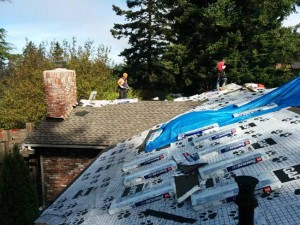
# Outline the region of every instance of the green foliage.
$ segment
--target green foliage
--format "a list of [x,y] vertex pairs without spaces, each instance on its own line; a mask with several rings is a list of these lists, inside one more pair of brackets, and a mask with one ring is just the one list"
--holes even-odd
[[45,100],[43,79],[42,75],[44,70],[48,69],[51,65],[47,58],[46,60],[44,46],[36,47],[32,42],[28,42],[23,51],[23,54],[15,57],[10,61],[10,65],[7,72],[11,75],[0,80],[0,92],[2,96],[0,103],[0,126],[6,129],[13,128],[24,128],[26,123],[31,121],[36,122],[40,121],[44,116],[46,112],[46,105]]
[[59,42],[55,41],[52,41],[50,45],[49,59],[52,61],[54,61],[63,60],[64,54],[64,50]]
[[82,48],[80,45],[77,49],[76,45],[76,41],[74,39],[71,46],[66,42],[63,43],[64,49],[64,57],[69,59],[67,64],[67,68],[70,69],[75,70],[76,74],[77,91],[78,99],[87,99],[92,91],[97,91],[96,99],[115,99],[117,96],[115,92],[116,86],[116,78],[113,77],[112,72],[108,65],[109,61],[108,55],[111,49],[105,47],[101,44],[96,50],[94,47],[92,41],[87,41]]
[[[279,78],[275,68],[276,63],[290,63],[294,60],[299,59],[299,50],[297,50],[299,43],[299,35],[294,28],[282,28],[282,22],[295,8],[299,1],[288,0],[268,1],[257,1],[221,0],[201,1],[165,0],[166,4],[174,6],[169,14],[174,23],[172,28],[178,38],[174,41],[175,45],[165,54],[165,65],[169,66],[170,72],[182,78],[181,85],[181,89],[190,94],[200,89],[206,90],[213,87],[216,79],[215,73],[216,62],[222,58],[226,59],[227,66],[226,70],[230,82],[242,83],[247,82],[256,82],[268,84],[272,87],[276,84],[283,84],[277,81],[284,81],[291,77],[291,73],[287,71],[281,73]],[[183,54],[178,54],[179,49],[185,49]]]
[[174,100],[174,97],[171,95],[167,95],[165,99],[165,100],[172,101]]
[[[243,1],[237,0],[211,0],[207,1],[183,0],[166,0],[162,1],[148,0],[132,0],[127,2],[128,10],[123,10],[116,6],[112,7],[118,16],[124,16],[129,23],[123,24],[116,24],[111,31],[115,38],[129,37],[130,48],[124,50],[121,55],[125,56],[127,65],[123,68],[131,75],[134,86],[145,92],[149,89],[182,92],[188,95],[214,88],[216,80],[216,63],[222,58],[226,59],[227,66],[226,70],[229,81],[241,84],[247,82],[257,82],[272,86],[294,76],[290,71],[283,71],[279,72],[275,70],[275,64],[280,63],[289,64],[295,60],[299,60],[299,34],[296,28],[282,28],[282,21],[295,10],[295,6],[300,4],[299,0],[257,1],[247,0]],[[156,40],[161,40],[160,45]]]
[[88,41],[82,46],[77,47],[75,38],[73,38],[72,43],[65,41],[61,43],[55,41],[51,42],[48,52],[46,43],[42,43],[37,47],[32,41],[27,41],[22,54],[11,57],[6,70],[7,76],[0,78],[0,127],[5,129],[18,128],[24,128],[27,122],[39,123],[46,115],[46,97],[44,91],[43,71],[51,69],[54,69],[54,61],[67,59],[66,68],[76,71],[77,95],[78,99],[87,99],[92,91],[97,91],[96,99],[116,99],[119,95],[115,92],[116,86],[116,78],[112,75],[112,71],[109,66],[109,60],[108,55],[111,50],[101,45],[96,50],[92,41]]
[[9,52],[11,49],[10,44],[5,41],[6,33],[6,31],[2,28],[0,28],[0,79],[4,74],[5,60],[7,60],[8,59],[10,55]]
[[38,212],[38,208],[36,192],[29,174],[29,169],[27,164],[19,153],[19,147],[15,145],[12,153],[6,153],[3,160],[3,164],[0,175],[0,224],[19,225],[30,225],[36,217]]
[[125,56],[127,64],[125,68],[126,72],[130,75],[133,86],[140,89],[151,88],[156,85],[163,82],[161,75],[163,68],[161,64],[161,58],[165,51],[166,45],[169,43],[166,37],[170,35],[170,21],[166,20],[166,16],[167,9],[163,1],[157,0],[132,0],[127,2],[128,10],[123,10],[113,4],[113,10],[120,16],[124,16],[128,23],[122,24],[115,24],[111,32],[114,37],[118,39],[125,37],[129,37],[128,41],[131,47],[123,50],[120,55]]

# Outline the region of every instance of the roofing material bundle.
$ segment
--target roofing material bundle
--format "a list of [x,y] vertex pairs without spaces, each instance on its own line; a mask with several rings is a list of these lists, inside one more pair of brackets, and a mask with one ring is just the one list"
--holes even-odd
[[[300,132],[299,126],[300,122],[299,115],[287,109],[283,109],[241,120],[237,123],[221,126],[217,134],[234,129],[238,130],[236,135],[224,136],[218,139],[210,140],[201,139],[195,146],[197,135],[187,137],[181,140],[176,140],[170,144],[168,148],[147,153],[143,152],[138,152],[137,148],[143,140],[146,135],[138,136],[119,145],[99,157],[81,177],[50,207],[39,217],[38,222],[47,222],[51,225],[62,224],[76,224],[79,220],[83,224],[174,224],[180,220],[169,220],[170,217],[176,218],[183,217],[197,224],[212,225],[237,224],[237,206],[232,201],[237,192],[234,177],[244,175],[256,177],[261,181],[257,187],[255,195],[260,205],[255,210],[255,225],[271,225],[298,224],[300,217],[299,211],[300,203],[300,168],[299,164],[300,156],[299,152],[300,144],[299,140]],[[152,177],[139,184],[126,187],[122,185],[125,176],[139,172],[143,173],[148,170],[170,162],[177,158],[177,169],[172,173],[167,173]],[[180,183],[174,187],[176,177],[183,176],[193,176],[190,187],[179,191],[176,186],[181,187]],[[95,188],[82,197],[74,198],[74,193],[84,193],[80,190],[91,186]],[[254,160],[257,152],[269,160],[255,162],[245,157],[250,155]],[[197,170],[202,172],[205,168],[212,168],[212,173],[208,172],[205,179],[196,174]],[[185,173],[181,170],[182,166],[195,167],[201,167]],[[112,177],[110,184],[103,188],[106,176]],[[93,178],[97,175],[103,176],[96,184]],[[99,168],[108,168],[109,164],[110,168],[98,174]],[[242,158],[246,160],[240,163],[234,162]],[[200,165],[199,160],[203,160],[206,164]],[[224,168],[216,168],[222,164]],[[63,222],[62,217],[66,218]],[[211,134],[205,137],[209,138]],[[166,157],[158,157],[162,155]]]
[[[237,183],[233,181],[231,183],[221,186],[212,188],[208,188],[197,192],[197,193],[191,195],[191,202],[194,210],[202,210],[208,207],[215,207],[222,204],[227,203],[234,201],[234,198],[238,195],[239,189]],[[264,173],[256,176],[259,182],[255,189],[255,194],[269,193],[270,191],[274,191],[281,188],[281,184],[279,180],[273,175],[268,173]]]
[[[176,141],[178,134],[186,132],[202,127],[207,126],[210,124],[218,123],[220,127],[241,121],[250,118],[279,110],[288,106],[300,106],[300,76],[266,94],[250,102],[239,107],[237,107],[233,104],[226,107],[221,108],[217,110],[195,111],[184,114],[167,123],[162,126],[162,134],[146,146],[146,152],[149,152],[160,147]],[[251,111],[262,107],[263,110]],[[235,118],[233,115],[241,115]],[[247,111],[252,113],[245,113]]]

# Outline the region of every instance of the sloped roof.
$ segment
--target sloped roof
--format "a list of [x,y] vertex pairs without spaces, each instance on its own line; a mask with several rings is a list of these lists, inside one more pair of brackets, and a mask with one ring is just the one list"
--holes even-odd
[[214,123],[218,123],[221,126],[245,120],[249,117],[258,116],[267,112],[265,111],[277,111],[288,106],[300,106],[299,97],[300,99],[300,77],[296,77],[287,83],[268,93],[252,101],[237,107],[236,105],[231,103],[228,107],[224,107],[218,110],[195,111],[182,115],[163,126],[163,133],[152,142],[146,146],[146,150],[149,151],[158,148],[176,140],[179,133],[187,132],[187,131],[206,126]]
[[[241,175],[253,176],[262,180],[266,177],[270,180],[265,184],[261,182],[257,185],[265,188],[256,190],[256,196],[259,204],[255,211],[255,225],[284,225],[299,224],[300,218],[300,150],[300,118],[298,108],[287,107],[275,112],[271,112],[221,127],[219,131],[203,136],[194,135],[175,142],[166,147],[149,153],[139,152],[138,148],[148,135],[149,129],[128,139],[102,154],[59,196],[57,200],[42,213],[36,222],[50,225],[89,224],[99,225],[106,224],[150,224],[174,224],[235,225],[238,221],[238,206],[225,195],[230,188],[234,189],[234,177]],[[183,174],[179,169],[178,161],[184,164],[192,161],[197,154],[203,162],[209,164],[198,169],[200,175],[199,184],[200,190],[194,192],[191,196],[179,204],[176,194],[176,189],[173,176]],[[210,97],[208,101],[194,110],[218,109],[232,103],[241,104],[266,93],[268,91],[254,94],[242,90],[226,95],[218,95]],[[250,156],[256,158],[246,161],[241,160]],[[212,154],[200,155],[210,150]],[[242,163],[230,164],[234,160]],[[189,153],[191,157],[186,157],[185,153]],[[214,172],[207,174],[208,169]],[[151,130],[157,130],[157,125]],[[243,145],[238,142],[242,141]]]
[[73,148],[78,148],[82,147],[103,149],[110,145],[117,143],[161,123],[169,120],[175,116],[193,108],[201,103],[199,102],[183,102],[141,101],[134,103],[128,103],[108,105],[101,107],[77,107],[73,109],[69,116],[65,120],[59,119],[46,119],[40,123],[36,130],[29,135],[24,141],[24,145],[34,147],[52,147],[61,146]]

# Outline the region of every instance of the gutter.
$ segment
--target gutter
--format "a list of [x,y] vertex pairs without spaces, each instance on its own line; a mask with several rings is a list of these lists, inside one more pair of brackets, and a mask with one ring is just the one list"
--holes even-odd
[[45,208],[46,204],[46,196],[45,185],[44,172],[43,161],[43,157],[44,156],[40,155],[40,166],[41,180],[42,196],[42,207]]
[[82,149],[80,148],[89,149],[98,149],[103,150],[110,146],[109,144],[107,145],[98,146],[84,145],[59,145],[43,144],[28,144],[24,143],[22,146],[22,147],[29,148],[43,147],[54,148],[63,148]]

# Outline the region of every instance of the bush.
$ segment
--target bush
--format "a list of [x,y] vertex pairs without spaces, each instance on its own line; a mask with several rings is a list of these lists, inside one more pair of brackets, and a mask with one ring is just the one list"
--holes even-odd
[[28,166],[19,152],[19,147],[15,145],[12,153],[6,153],[3,159],[3,166],[0,173],[0,224],[19,225],[27,225],[32,224],[37,215],[38,211],[37,196],[29,172]]

